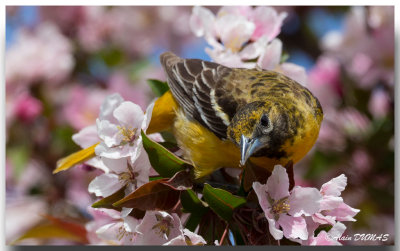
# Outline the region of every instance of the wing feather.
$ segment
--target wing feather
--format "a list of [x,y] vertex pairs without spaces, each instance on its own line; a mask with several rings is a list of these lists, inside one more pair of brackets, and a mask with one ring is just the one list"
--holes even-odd
[[196,120],[201,124],[210,130],[218,137],[222,139],[226,139],[227,123],[225,114],[221,114],[222,111],[217,111],[213,105],[215,89],[219,85],[223,84],[223,79],[230,69],[215,63],[204,61],[197,59],[181,59],[172,53],[168,52],[161,55],[160,60],[163,67],[167,75],[167,80],[173,95],[177,101],[184,110],[186,115]]

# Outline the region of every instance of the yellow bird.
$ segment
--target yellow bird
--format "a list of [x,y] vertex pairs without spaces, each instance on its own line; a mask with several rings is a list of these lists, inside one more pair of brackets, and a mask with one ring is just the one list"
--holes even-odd
[[[218,64],[197,59],[182,59],[172,53],[168,52],[161,55],[160,59],[167,76],[167,80],[170,90],[156,101],[153,109],[151,121],[147,130],[146,134],[168,130],[172,130],[181,149],[183,149],[185,158],[193,164],[196,178],[201,178],[222,167],[243,168],[248,161],[271,172],[275,164],[285,165],[290,161],[295,163],[302,159],[314,144],[318,136],[323,113],[320,103],[309,90],[291,79],[277,72],[254,69],[230,68]],[[60,172],[95,156],[95,145],[77,152],[61,159],[53,173]]]
[[271,171],[275,164],[285,165],[290,161],[297,162],[302,159],[314,144],[318,136],[321,122],[323,118],[323,112],[319,101],[308,89],[278,72],[254,69],[230,68],[218,64],[197,59],[183,59],[170,52],[166,52],[160,56],[160,61],[167,76],[167,80],[170,90],[156,101],[151,120],[147,133],[151,133],[169,129],[173,131],[179,145],[183,149],[185,158],[194,164],[196,178],[203,177],[222,167],[243,168],[247,161]]

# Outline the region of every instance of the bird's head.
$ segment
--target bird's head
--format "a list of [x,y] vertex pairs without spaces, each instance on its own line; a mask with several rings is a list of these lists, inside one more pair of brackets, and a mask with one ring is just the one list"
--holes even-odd
[[237,145],[238,145],[241,151],[241,159],[240,163],[242,167],[251,156],[257,157],[272,154],[277,156],[271,156],[279,158],[279,155],[284,155],[284,152],[278,150],[283,142],[284,138],[287,138],[287,129],[286,129],[288,121],[287,117],[282,117],[278,107],[276,105],[264,102],[257,101],[248,104],[237,111],[228,128],[228,138]]

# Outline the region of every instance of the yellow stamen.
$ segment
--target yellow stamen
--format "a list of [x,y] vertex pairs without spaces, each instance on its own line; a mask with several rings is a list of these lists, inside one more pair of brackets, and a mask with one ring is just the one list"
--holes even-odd
[[136,138],[136,134],[137,128],[129,128],[118,126],[119,131],[123,137],[122,144],[128,144],[132,145],[134,142]]

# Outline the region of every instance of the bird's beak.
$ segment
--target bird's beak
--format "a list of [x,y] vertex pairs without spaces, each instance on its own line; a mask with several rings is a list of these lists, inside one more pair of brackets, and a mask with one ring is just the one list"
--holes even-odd
[[262,146],[260,141],[257,138],[253,139],[249,139],[243,135],[242,134],[240,143],[241,151],[241,156],[240,165],[244,166],[250,156],[254,153]]

